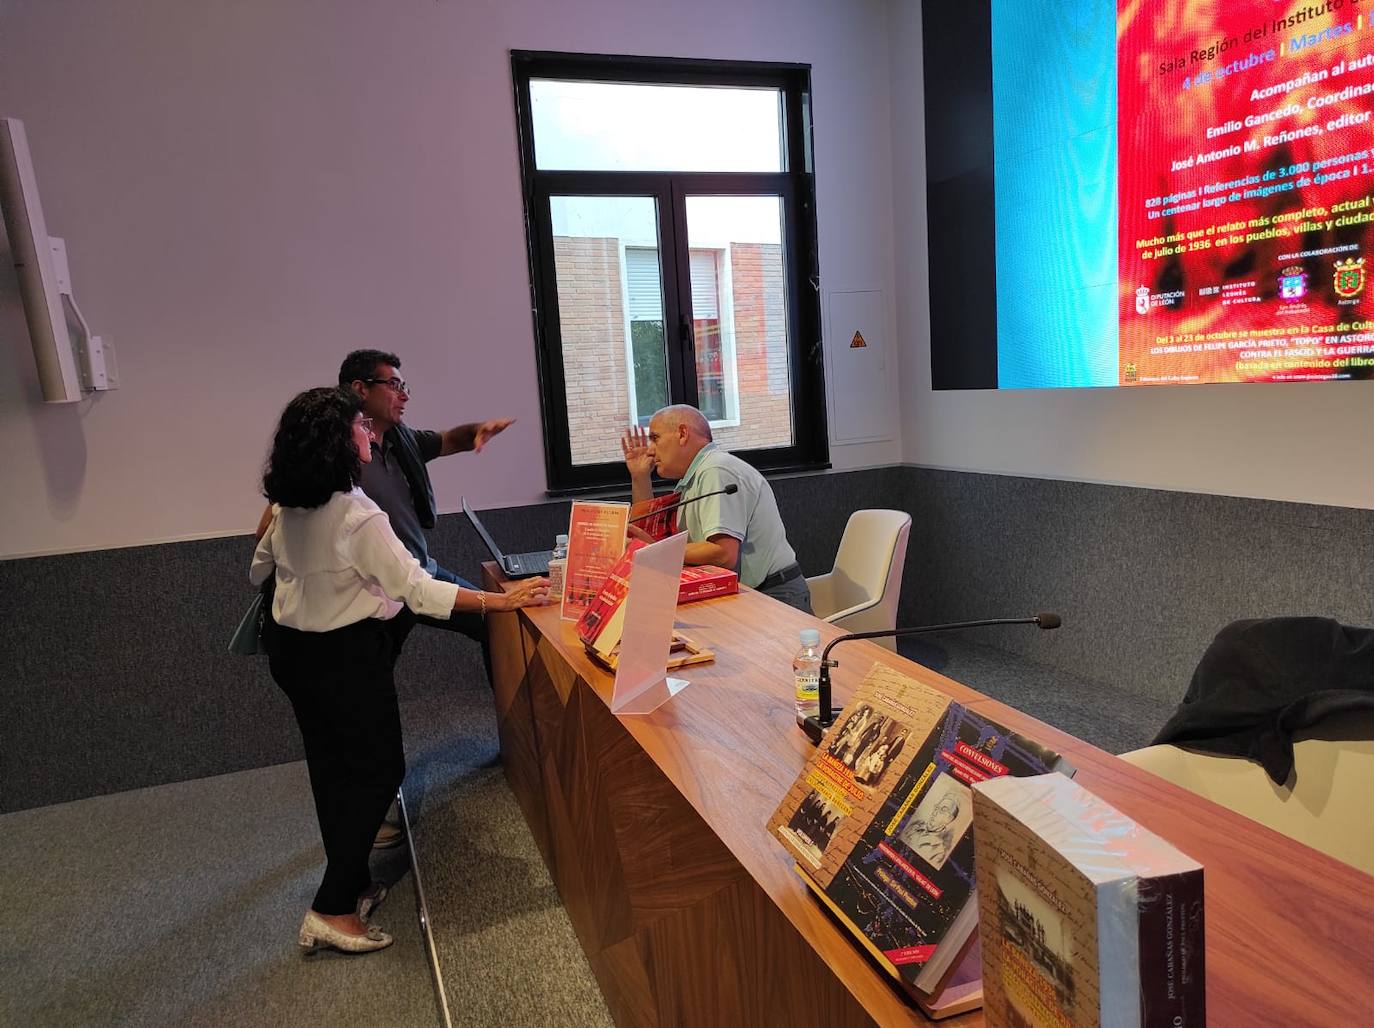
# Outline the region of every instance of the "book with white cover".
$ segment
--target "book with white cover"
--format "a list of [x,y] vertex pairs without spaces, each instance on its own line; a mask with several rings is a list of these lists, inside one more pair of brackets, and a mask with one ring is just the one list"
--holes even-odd
[[1063,775],[991,779],[972,786],[984,1000],[988,1023],[1015,1026],[1165,1026],[1179,1028],[1205,1025],[1203,877],[1202,866]]

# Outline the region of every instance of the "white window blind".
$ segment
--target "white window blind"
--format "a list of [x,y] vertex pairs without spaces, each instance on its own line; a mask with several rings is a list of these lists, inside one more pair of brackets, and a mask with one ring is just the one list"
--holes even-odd
[[625,261],[627,285],[627,303],[630,320],[663,321],[663,312],[660,271],[657,248],[627,247],[625,251]]
[[719,319],[719,309],[716,250],[693,250],[690,254],[690,272],[692,295],[692,315],[694,319]]

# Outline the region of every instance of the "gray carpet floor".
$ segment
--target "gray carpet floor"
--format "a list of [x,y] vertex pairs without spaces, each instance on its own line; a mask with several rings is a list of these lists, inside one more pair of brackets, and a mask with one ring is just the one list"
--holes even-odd
[[400,1025],[437,1026],[438,1008],[418,924],[413,886],[403,848],[374,859],[374,873],[396,883],[375,919],[398,940],[385,951],[358,957],[324,952],[304,957],[295,943],[299,924],[319,882],[324,863],[304,763],[295,763],[11,813],[0,818],[0,911],[0,1025],[27,1028],[90,1026],[161,1026]]
[[550,877],[502,771],[492,698],[472,643],[436,632],[415,632],[398,669],[407,744],[408,773],[405,790],[433,936],[454,1025],[609,1028],[613,1022]]

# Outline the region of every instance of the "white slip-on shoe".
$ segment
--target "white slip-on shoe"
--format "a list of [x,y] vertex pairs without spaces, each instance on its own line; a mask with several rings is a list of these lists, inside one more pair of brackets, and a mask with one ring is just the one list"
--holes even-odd
[[312,910],[306,912],[299,934],[299,945],[308,952],[324,947],[330,947],[344,952],[361,953],[382,949],[392,944],[393,937],[374,925],[369,925],[364,935],[352,935],[334,927]]

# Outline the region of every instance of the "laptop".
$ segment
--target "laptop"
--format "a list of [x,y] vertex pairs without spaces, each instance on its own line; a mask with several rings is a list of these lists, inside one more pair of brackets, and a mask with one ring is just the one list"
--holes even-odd
[[464,497],[462,501],[462,508],[493,557],[500,565],[508,578],[519,578],[540,575],[547,575],[553,550],[548,550],[507,555],[503,553],[474,510],[469,505]]

